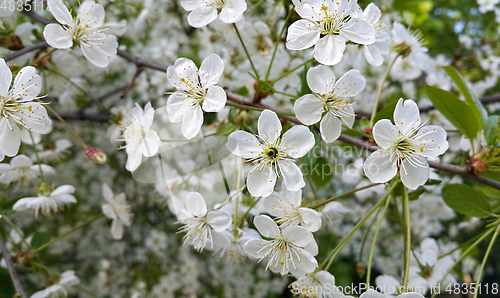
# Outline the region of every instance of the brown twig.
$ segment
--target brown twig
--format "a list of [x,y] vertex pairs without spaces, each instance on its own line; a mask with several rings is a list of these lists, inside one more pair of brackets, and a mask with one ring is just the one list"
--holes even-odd
[[137,67],[136,71],[132,79],[130,84],[127,86],[122,95],[121,98],[124,98],[127,94],[133,87],[135,85],[137,77],[141,74],[144,69],[143,67]]
[[12,261],[12,258],[9,252],[1,235],[0,236],[0,252],[1,250],[3,256],[10,276],[13,284],[16,291],[16,293],[21,293],[23,297],[23,298],[27,298],[27,296],[23,289],[19,279],[15,270],[14,265]]
[[23,55],[27,53],[48,47],[48,45],[46,42],[42,42],[40,43],[25,47],[20,50],[16,51],[13,53],[2,58],[7,62]]

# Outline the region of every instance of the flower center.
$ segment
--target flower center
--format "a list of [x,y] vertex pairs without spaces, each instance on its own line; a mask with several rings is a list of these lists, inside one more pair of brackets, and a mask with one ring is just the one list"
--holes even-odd
[[273,159],[277,157],[279,152],[276,148],[272,147],[269,147],[265,149],[265,152],[267,156]]
[[[329,11],[328,7],[324,6],[320,9],[322,10],[324,14],[324,18],[320,21],[319,25],[321,32],[322,35],[326,35],[333,34],[337,35],[339,34],[343,24],[348,21],[351,17],[349,16],[345,16],[345,17],[341,15],[331,14],[331,11]],[[330,12],[331,16],[329,14]]]
[[209,6],[216,7],[214,8],[220,9],[225,6],[226,2],[226,0],[204,0],[205,3]]

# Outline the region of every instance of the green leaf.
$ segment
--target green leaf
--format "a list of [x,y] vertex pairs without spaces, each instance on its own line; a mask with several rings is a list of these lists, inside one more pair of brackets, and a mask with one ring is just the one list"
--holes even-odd
[[497,128],[491,128],[485,135],[486,141],[488,146],[497,146],[499,142],[498,141],[498,140],[500,136],[499,132]]
[[442,195],[445,202],[448,206],[457,212],[471,217],[476,217],[480,218],[485,217],[491,215],[490,206],[483,194],[475,190],[471,187],[467,185],[463,184],[450,184],[445,186],[442,190]]
[[425,192],[425,189],[421,186],[414,191],[408,193],[409,200],[413,201],[418,200],[419,196]]
[[461,134],[466,135],[469,139],[473,139],[476,137],[482,126],[479,120],[474,117],[470,117],[473,113],[470,107],[464,102],[451,93],[441,89],[427,85],[425,88],[426,92],[434,106],[441,113],[458,129]]
[[464,95],[466,102],[469,106],[474,114],[481,122],[480,129],[485,124],[488,118],[488,114],[482,103],[480,101],[470,89],[465,82],[462,76],[454,67],[450,66],[445,66],[444,68],[447,73],[457,86],[459,89],[462,95]]
[[385,107],[378,111],[379,112],[375,115],[374,122],[376,122],[382,119],[388,119],[392,121],[393,123],[393,116],[395,108],[397,104],[397,101],[395,101],[385,106]]
[[36,233],[35,233],[31,241],[31,247],[33,248],[37,248],[47,243],[51,240],[51,236],[49,233],[45,232],[38,232]]
[[6,37],[11,36],[14,32],[13,30],[9,29],[0,29],[0,36],[2,37]]

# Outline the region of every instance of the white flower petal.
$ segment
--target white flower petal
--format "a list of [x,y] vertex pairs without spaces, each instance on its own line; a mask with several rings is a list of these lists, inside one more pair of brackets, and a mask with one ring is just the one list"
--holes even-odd
[[75,191],[75,187],[74,187],[70,185],[64,185],[57,187],[51,194],[51,196],[58,196],[68,194],[73,194]]
[[446,152],[449,146],[447,139],[447,134],[446,130],[438,126],[430,125],[428,126],[422,127],[412,139],[412,143],[416,146],[423,146],[423,153],[433,158],[438,156]]
[[190,26],[197,28],[203,27],[207,25],[216,19],[218,15],[217,10],[216,8],[211,6],[205,5],[196,8],[188,15],[187,19]]
[[372,44],[376,41],[375,38],[375,31],[372,25],[364,20],[357,18],[352,18],[342,27],[341,34],[342,36],[356,43],[367,45]]
[[168,115],[171,122],[173,123],[177,123],[182,122],[183,119],[187,112],[190,107],[191,103],[185,100],[183,94],[179,92],[175,92],[175,93],[169,96],[167,103],[167,107],[166,105]]
[[247,9],[247,5],[245,0],[227,0],[224,6],[221,10],[219,17],[223,23],[234,23],[238,21],[242,18],[243,14],[246,10]]
[[216,54],[211,54],[205,58],[202,63],[199,70],[199,74],[202,86],[206,88],[210,86],[215,85],[220,79],[223,73],[224,69],[224,63],[220,56]]
[[323,65],[320,65],[315,67],[310,68],[307,73],[307,81],[308,85],[312,92],[317,93],[323,95],[330,93],[334,88],[336,79],[334,74],[332,70],[328,67]]
[[285,153],[294,158],[298,158],[302,157],[308,153],[315,145],[315,141],[313,133],[310,131],[308,127],[300,125],[296,125],[287,131],[283,134],[280,147],[283,151]]
[[397,173],[398,169],[396,161],[391,162],[391,157],[392,153],[386,150],[380,149],[371,154],[366,160],[364,164],[364,171],[366,176],[374,183],[383,183],[388,181],[392,179]]
[[302,226],[306,229],[311,232],[315,232],[319,230],[320,229],[322,224],[322,220],[320,214],[316,211],[312,209],[308,208],[299,208],[302,219],[302,223],[301,226]]
[[144,156],[146,157],[150,157],[155,155],[159,151],[159,147],[160,147],[162,143],[160,137],[159,137],[157,132],[152,130],[149,130],[144,137],[139,147],[139,149]]
[[62,24],[67,25],[72,25],[73,23],[73,19],[69,11],[65,5],[64,5],[62,0],[49,0],[47,1],[48,9],[57,21]]
[[192,214],[197,217],[204,216],[207,212],[207,208],[205,200],[201,194],[196,192],[190,192],[187,196],[185,204],[186,206],[186,210]]
[[123,223],[118,219],[114,219],[112,222],[111,232],[112,236],[115,240],[119,240],[122,239],[123,235],[124,229]]
[[141,164],[142,158],[142,154],[138,148],[134,149],[136,150],[127,151],[128,159],[127,157],[126,169],[131,172],[135,171],[139,166]]
[[297,191],[306,185],[304,181],[303,175],[300,169],[296,164],[296,163],[290,160],[282,160],[279,162],[279,166],[282,172],[283,179],[287,189],[291,191]]
[[228,141],[226,147],[231,153],[237,156],[244,158],[252,158],[258,156],[259,153],[262,153],[262,149],[260,144],[256,137],[250,133],[243,131],[239,130],[232,133],[228,136]]
[[398,102],[395,109],[394,114],[394,118],[395,124],[398,128],[401,133],[405,135],[414,128],[414,129],[420,125],[421,121],[419,109],[417,105],[413,100],[409,99],[405,101],[401,98]]
[[281,233],[279,228],[275,222],[268,216],[264,215],[259,215],[254,218],[254,224],[261,235],[268,238],[277,238],[279,237]]
[[409,188],[413,190],[426,183],[429,178],[429,171],[430,173],[429,167],[425,158],[420,158],[416,157],[412,158],[413,162],[417,162],[424,166],[416,166],[409,164],[408,157],[403,160],[402,165],[400,171],[401,180],[404,185]]
[[203,104],[202,106],[204,111],[209,112],[220,112],[224,107],[226,103],[227,99],[227,95],[223,88],[219,86],[209,86],[208,89],[204,99]]
[[311,232],[310,232],[304,228],[299,226],[289,226],[291,227],[284,228],[282,231],[283,236],[290,242],[297,246],[302,247],[306,246],[310,241],[310,236]]
[[190,86],[198,86],[198,69],[194,62],[189,59],[184,58],[180,58],[176,60],[173,66],[167,67],[167,78],[170,84],[171,84],[179,90],[191,91],[192,87]]
[[[28,66],[21,69],[17,75],[14,81],[13,86],[13,93],[18,96],[25,100],[33,100],[37,96],[38,96],[41,90],[42,80],[40,76],[36,72],[36,68]],[[30,104],[34,106],[40,106],[35,103]]]
[[2,152],[4,154],[11,157],[17,155],[20,146],[21,140],[21,133],[17,125],[11,122],[7,123],[11,120],[6,119],[5,117],[0,117],[0,149]]
[[274,144],[280,135],[282,130],[281,123],[276,113],[272,111],[268,110],[263,110],[258,120],[258,130],[259,134],[266,142],[270,144]]
[[100,40],[98,45],[100,49],[104,52],[106,56],[111,57],[116,55],[117,53],[117,49],[119,45],[116,36],[112,35],[108,35],[102,40]]
[[360,70],[352,69],[345,74],[336,82],[335,86],[335,90],[334,94],[339,97],[343,98],[357,96],[365,87],[366,81],[359,71]]
[[341,129],[342,125],[341,121],[331,112],[327,112],[323,118],[320,124],[320,130],[322,138],[326,143],[331,143],[338,139],[341,133]]
[[317,43],[320,36],[319,28],[314,22],[306,20],[298,20],[291,25],[288,29],[287,39],[286,44],[286,48],[290,50],[302,50],[307,49],[311,47]]
[[373,135],[376,142],[379,147],[383,149],[387,149],[395,146],[398,139],[399,133],[397,127],[392,124],[390,120],[386,119],[381,120],[377,121],[373,128]]
[[266,165],[256,165],[249,174],[247,180],[247,187],[250,194],[256,197],[261,197],[259,196],[265,197],[269,196],[273,191],[277,178],[275,173],[270,166]]
[[320,63],[326,65],[334,65],[339,63],[342,59],[345,48],[345,41],[342,37],[335,35],[327,35],[322,38],[318,40],[314,49],[314,58]]
[[85,0],[81,5],[79,9],[77,17],[78,17],[80,21],[80,25],[84,26],[88,25],[88,27],[92,28],[96,28],[101,26],[104,22],[105,13],[104,9],[102,5],[98,4],[91,0]]
[[220,232],[224,231],[225,230],[230,227],[232,223],[232,219],[231,215],[227,212],[223,210],[216,210],[209,212],[207,216],[207,222],[215,231]]
[[364,47],[363,46],[363,51],[365,58],[370,65],[375,66],[379,66],[383,64],[384,60],[382,56],[382,54],[379,48],[375,45],[368,45]]
[[182,133],[187,139],[191,139],[197,136],[201,129],[203,122],[203,112],[200,106],[198,105],[189,108],[186,112],[186,115],[184,115],[182,125]]
[[8,93],[12,80],[12,74],[4,59],[0,58],[0,96],[7,97]]
[[99,67],[107,67],[108,65],[108,58],[103,50],[99,47],[95,45],[90,44],[90,45],[81,44],[82,53],[86,58],[90,62],[95,65]]

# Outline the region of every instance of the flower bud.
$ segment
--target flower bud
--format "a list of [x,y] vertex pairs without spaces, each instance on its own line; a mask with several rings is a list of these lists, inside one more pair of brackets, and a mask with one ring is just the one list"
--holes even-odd
[[107,155],[103,152],[99,151],[93,147],[90,147],[86,149],[85,152],[88,157],[94,164],[99,165],[106,163],[107,159]]
[[363,278],[366,273],[366,267],[364,263],[360,261],[356,265],[356,271],[359,277],[359,278]]

